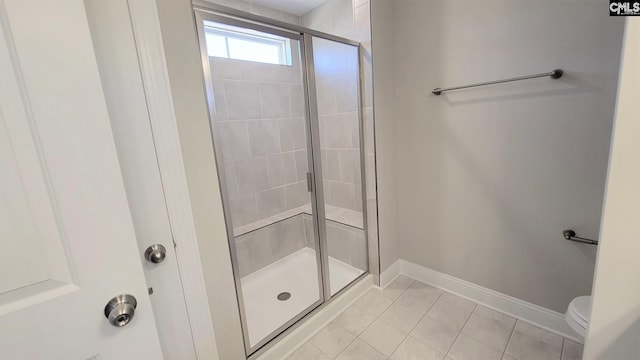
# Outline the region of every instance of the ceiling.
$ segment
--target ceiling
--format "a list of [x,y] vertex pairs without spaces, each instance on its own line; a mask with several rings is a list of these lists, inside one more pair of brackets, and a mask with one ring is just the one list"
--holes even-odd
[[253,3],[281,11],[300,16],[315,8],[325,2],[325,0],[252,0]]

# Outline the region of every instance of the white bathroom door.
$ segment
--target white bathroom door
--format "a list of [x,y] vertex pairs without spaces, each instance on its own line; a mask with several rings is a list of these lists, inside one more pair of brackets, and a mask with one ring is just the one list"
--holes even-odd
[[[93,49],[83,0],[0,0],[0,359],[102,359],[163,359],[141,264]],[[110,299],[119,294],[130,294],[138,300],[135,315],[124,327],[113,327],[105,316],[105,306]]]

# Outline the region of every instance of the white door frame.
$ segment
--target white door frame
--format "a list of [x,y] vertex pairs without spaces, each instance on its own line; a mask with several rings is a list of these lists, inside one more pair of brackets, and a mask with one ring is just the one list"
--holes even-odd
[[177,250],[176,254],[177,258],[197,357],[202,360],[219,360],[208,298],[198,244],[177,125],[159,21],[156,0],[129,0],[129,9],[144,86],[149,114],[165,196],[168,216]]

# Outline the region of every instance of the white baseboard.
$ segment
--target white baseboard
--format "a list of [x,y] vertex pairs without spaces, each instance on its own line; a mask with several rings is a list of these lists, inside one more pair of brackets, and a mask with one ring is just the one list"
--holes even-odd
[[369,274],[339,296],[320,308],[300,325],[281,338],[278,342],[261,354],[254,360],[279,360],[284,359],[296,350],[301,345],[308,340],[325,326],[353,304],[373,286],[373,277]]
[[396,277],[400,275],[400,260],[396,260],[396,261],[383,271],[382,272],[380,276],[380,288],[384,288],[390,284]]
[[[381,279],[392,279],[400,274],[455,294],[509,315],[515,318],[528,322],[572,340],[582,343],[584,339],[574,332],[565,321],[564,315],[548,309],[472,283],[416,264],[405,260],[400,259],[381,274]],[[388,282],[384,282],[385,287]]]

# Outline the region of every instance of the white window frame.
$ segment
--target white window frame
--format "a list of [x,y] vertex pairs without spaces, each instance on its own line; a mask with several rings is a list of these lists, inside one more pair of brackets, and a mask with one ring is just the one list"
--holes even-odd
[[[226,48],[226,57],[215,55],[209,55],[211,56],[230,59],[234,60],[249,61],[268,64],[292,66],[291,45],[290,39],[283,37],[254,30],[237,27],[209,21],[205,21],[205,33],[224,37]],[[278,51],[278,63],[256,60],[250,60],[231,57],[231,52],[229,46],[229,38],[242,40],[276,47]]]

